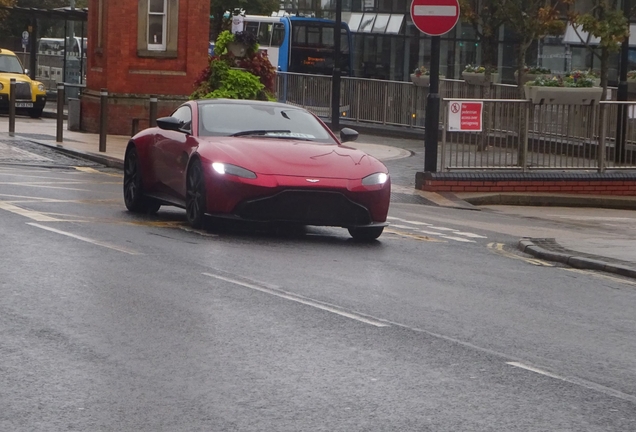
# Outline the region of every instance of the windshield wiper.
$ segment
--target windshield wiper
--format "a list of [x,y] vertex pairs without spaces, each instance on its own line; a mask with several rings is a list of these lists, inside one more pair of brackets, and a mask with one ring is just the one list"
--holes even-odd
[[243,131],[232,134],[231,137],[235,137],[253,135],[265,135],[269,133],[291,133],[291,131],[289,130],[249,130],[247,131]]

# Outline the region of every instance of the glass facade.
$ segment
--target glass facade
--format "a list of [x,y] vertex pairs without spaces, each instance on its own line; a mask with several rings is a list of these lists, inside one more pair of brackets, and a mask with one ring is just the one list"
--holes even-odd
[[[411,0],[342,0],[342,20],[347,22],[353,34],[354,76],[387,80],[406,81],[413,70],[420,66],[428,67],[430,63],[430,37],[423,35],[413,24],[410,17]],[[526,54],[526,64],[547,67],[556,73],[579,69],[599,69],[599,62],[592,52],[577,40],[572,40],[570,29],[563,37],[549,37],[532,45]],[[461,74],[466,64],[480,64],[482,55],[480,43],[474,28],[468,23],[460,21],[453,30],[441,38],[441,54],[440,73],[447,78],[461,79]],[[506,83],[515,83],[516,55],[515,35],[503,27],[500,33],[496,56],[500,81]],[[293,14],[335,19],[335,0],[288,0],[280,2],[280,9]],[[616,83],[618,56],[613,56],[609,73],[610,84]],[[630,55],[630,66],[636,66],[636,49]]]

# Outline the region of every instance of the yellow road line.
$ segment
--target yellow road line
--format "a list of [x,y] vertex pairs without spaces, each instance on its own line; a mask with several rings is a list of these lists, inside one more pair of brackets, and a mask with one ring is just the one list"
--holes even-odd
[[500,255],[513,259],[521,260],[533,265],[538,266],[555,267],[555,265],[546,261],[541,260],[537,259],[520,256],[504,250],[504,244],[500,243],[489,243],[487,246],[490,250]]
[[58,222],[64,220],[53,218],[43,213],[35,211],[22,208],[9,203],[4,201],[0,201],[0,209],[2,209],[28,218],[40,222]]
[[93,174],[100,174],[108,176],[119,177],[124,177],[120,174],[110,173],[106,173],[95,169],[90,167],[74,167],[76,170],[81,172]]
[[561,270],[576,273],[595,276],[601,278],[634,286],[636,286],[636,281],[624,279],[622,278],[609,275],[592,270],[579,269],[563,267]]

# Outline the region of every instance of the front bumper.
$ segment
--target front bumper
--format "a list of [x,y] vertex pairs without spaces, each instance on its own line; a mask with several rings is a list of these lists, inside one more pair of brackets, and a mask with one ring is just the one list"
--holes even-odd
[[[47,95],[36,95],[36,101],[17,99],[16,102],[16,109],[34,109],[39,110],[44,108],[47,100]],[[9,109],[9,94],[0,94],[0,110],[5,111]]]
[[208,212],[215,215],[236,217],[247,220],[267,222],[289,222],[320,226],[336,226],[350,228],[386,225],[386,220],[390,199],[390,181],[385,184],[370,187],[362,186],[360,180],[334,179],[320,179],[319,185],[308,186],[307,177],[275,176],[260,176],[256,179],[242,179],[211,174],[207,182],[207,194]]

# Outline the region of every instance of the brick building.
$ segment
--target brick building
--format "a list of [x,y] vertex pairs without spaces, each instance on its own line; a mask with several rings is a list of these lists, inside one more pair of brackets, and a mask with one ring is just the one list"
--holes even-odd
[[[99,94],[102,88],[109,92],[108,134],[130,135],[133,118],[148,119],[149,95],[157,95],[159,99],[158,116],[168,115],[174,108],[187,99],[194,89],[194,81],[208,63],[209,0],[90,0],[88,11],[88,46],[87,87],[82,97],[82,124],[85,131],[96,132],[99,126],[100,108]],[[148,126],[142,120],[141,127]]]

